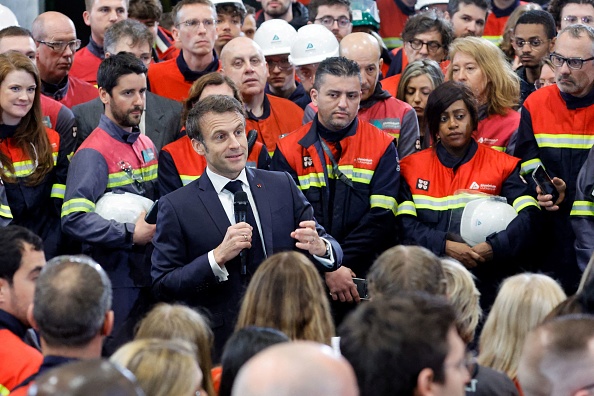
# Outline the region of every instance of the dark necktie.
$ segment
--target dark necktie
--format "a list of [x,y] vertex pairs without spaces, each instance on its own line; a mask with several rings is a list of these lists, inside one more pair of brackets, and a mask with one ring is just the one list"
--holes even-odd
[[[259,265],[265,258],[263,246],[260,236],[259,229],[255,220],[255,217],[250,204],[248,200],[247,217],[247,223],[253,227],[251,244],[252,246],[248,251],[248,258],[247,262],[248,266],[248,270],[255,271],[255,266]],[[227,182],[225,189],[234,194],[239,191],[242,191],[242,182],[239,180]]]

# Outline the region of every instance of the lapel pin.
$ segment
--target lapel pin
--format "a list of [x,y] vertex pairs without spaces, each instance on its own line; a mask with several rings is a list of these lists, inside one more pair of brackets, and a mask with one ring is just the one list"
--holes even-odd
[[257,184],[257,187],[260,188],[263,186],[261,184]]

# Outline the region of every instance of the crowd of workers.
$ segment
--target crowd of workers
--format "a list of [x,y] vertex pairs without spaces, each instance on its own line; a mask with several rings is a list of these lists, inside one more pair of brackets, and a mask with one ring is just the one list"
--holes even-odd
[[[6,7],[0,9],[0,335],[0,394],[62,394],[84,385],[106,393],[161,395],[265,395],[269,394],[348,395],[474,394],[575,395],[594,390],[593,317],[566,314],[594,313],[594,278],[590,275],[594,241],[594,7],[592,0],[552,0],[547,5],[508,0],[257,0],[180,0],[165,14],[160,0],[85,0],[84,22],[92,31],[84,48],[70,17],[52,10],[41,13],[27,30]],[[109,388],[69,380],[76,376],[113,385]]]

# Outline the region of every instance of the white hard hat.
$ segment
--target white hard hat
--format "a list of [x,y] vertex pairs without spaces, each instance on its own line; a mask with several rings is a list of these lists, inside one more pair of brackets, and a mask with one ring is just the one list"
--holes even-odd
[[289,54],[291,51],[291,46],[297,37],[297,32],[287,21],[280,19],[272,19],[262,23],[258,29],[257,29],[253,39],[261,48],[264,56],[284,54]]
[[433,5],[444,4],[448,4],[450,0],[417,0],[416,4],[415,5],[415,10],[417,11],[421,10],[425,7],[427,7]]
[[462,216],[460,226],[460,234],[463,239],[468,245],[473,246],[486,241],[487,236],[500,231],[505,230],[510,223],[517,215],[515,209],[505,202],[490,198],[473,199],[466,204]]
[[114,220],[121,223],[135,223],[142,211],[149,211],[153,203],[153,201],[140,195],[126,192],[122,193],[107,192],[101,197],[96,204],[94,212],[98,214],[106,220]]
[[0,5],[0,29],[3,29],[10,26],[19,26],[18,20],[17,19],[14,13],[7,7],[3,5]]
[[319,63],[327,58],[339,56],[339,45],[338,41],[332,32],[321,24],[310,24],[302,27],[297,31],[297,37],[291,48],[291,52],[288,60],[293,64],[297,66]]
[[224,4],[235,4],[240,8],[244,9],[245,11],[245,7],[244,4],[242,0],[211,0],[212,4],[216,7],[217,5]]

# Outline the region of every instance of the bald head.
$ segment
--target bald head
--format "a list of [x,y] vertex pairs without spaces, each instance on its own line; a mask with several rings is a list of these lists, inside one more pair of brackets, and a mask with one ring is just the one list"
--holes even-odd
[[245,49],[251,49],[256,52],[264,59],[264,56],[261,49],[257,43],[251,39],[246,37],[237,37],[228,42],[222,50],[220,56],[221,62],[224,68],[226,63],[228,63],[230,59],[234,58],[234,55],[237,54],[238,50]]
[[268,68],[262,50],[256,42],[246,37],[237,37],[230,41],[224,46],[220,56],[223,72],[227,76],[237,85],[245,102],[250,108],[261,105],[264,99],[264,90],[268,75]]
[[344,358],[337,356],[330,347],[312,342],[290,342],[276,345],[266,349],[247,362],[239,373],[232,391],[233,396],[324,396],[359,396],[355,375],[352,368]]
[[72,20],[64,14],[53,11],[48,11],[37,16],[33,22],[32,27],[32,33],[35,40],[58,41],[51,37],[54,35],[66,31],[76,31]]
[[374,37],[369,34],[361,32],[356,32],[348,35],[343,38],[339,45],[340,55],[348,59],[356,62],[359,66],[362,79],[361,101],[369,99],[372,95],[378,82],[381,69],[383,62],[381,58],[381,50],[378,42]]

